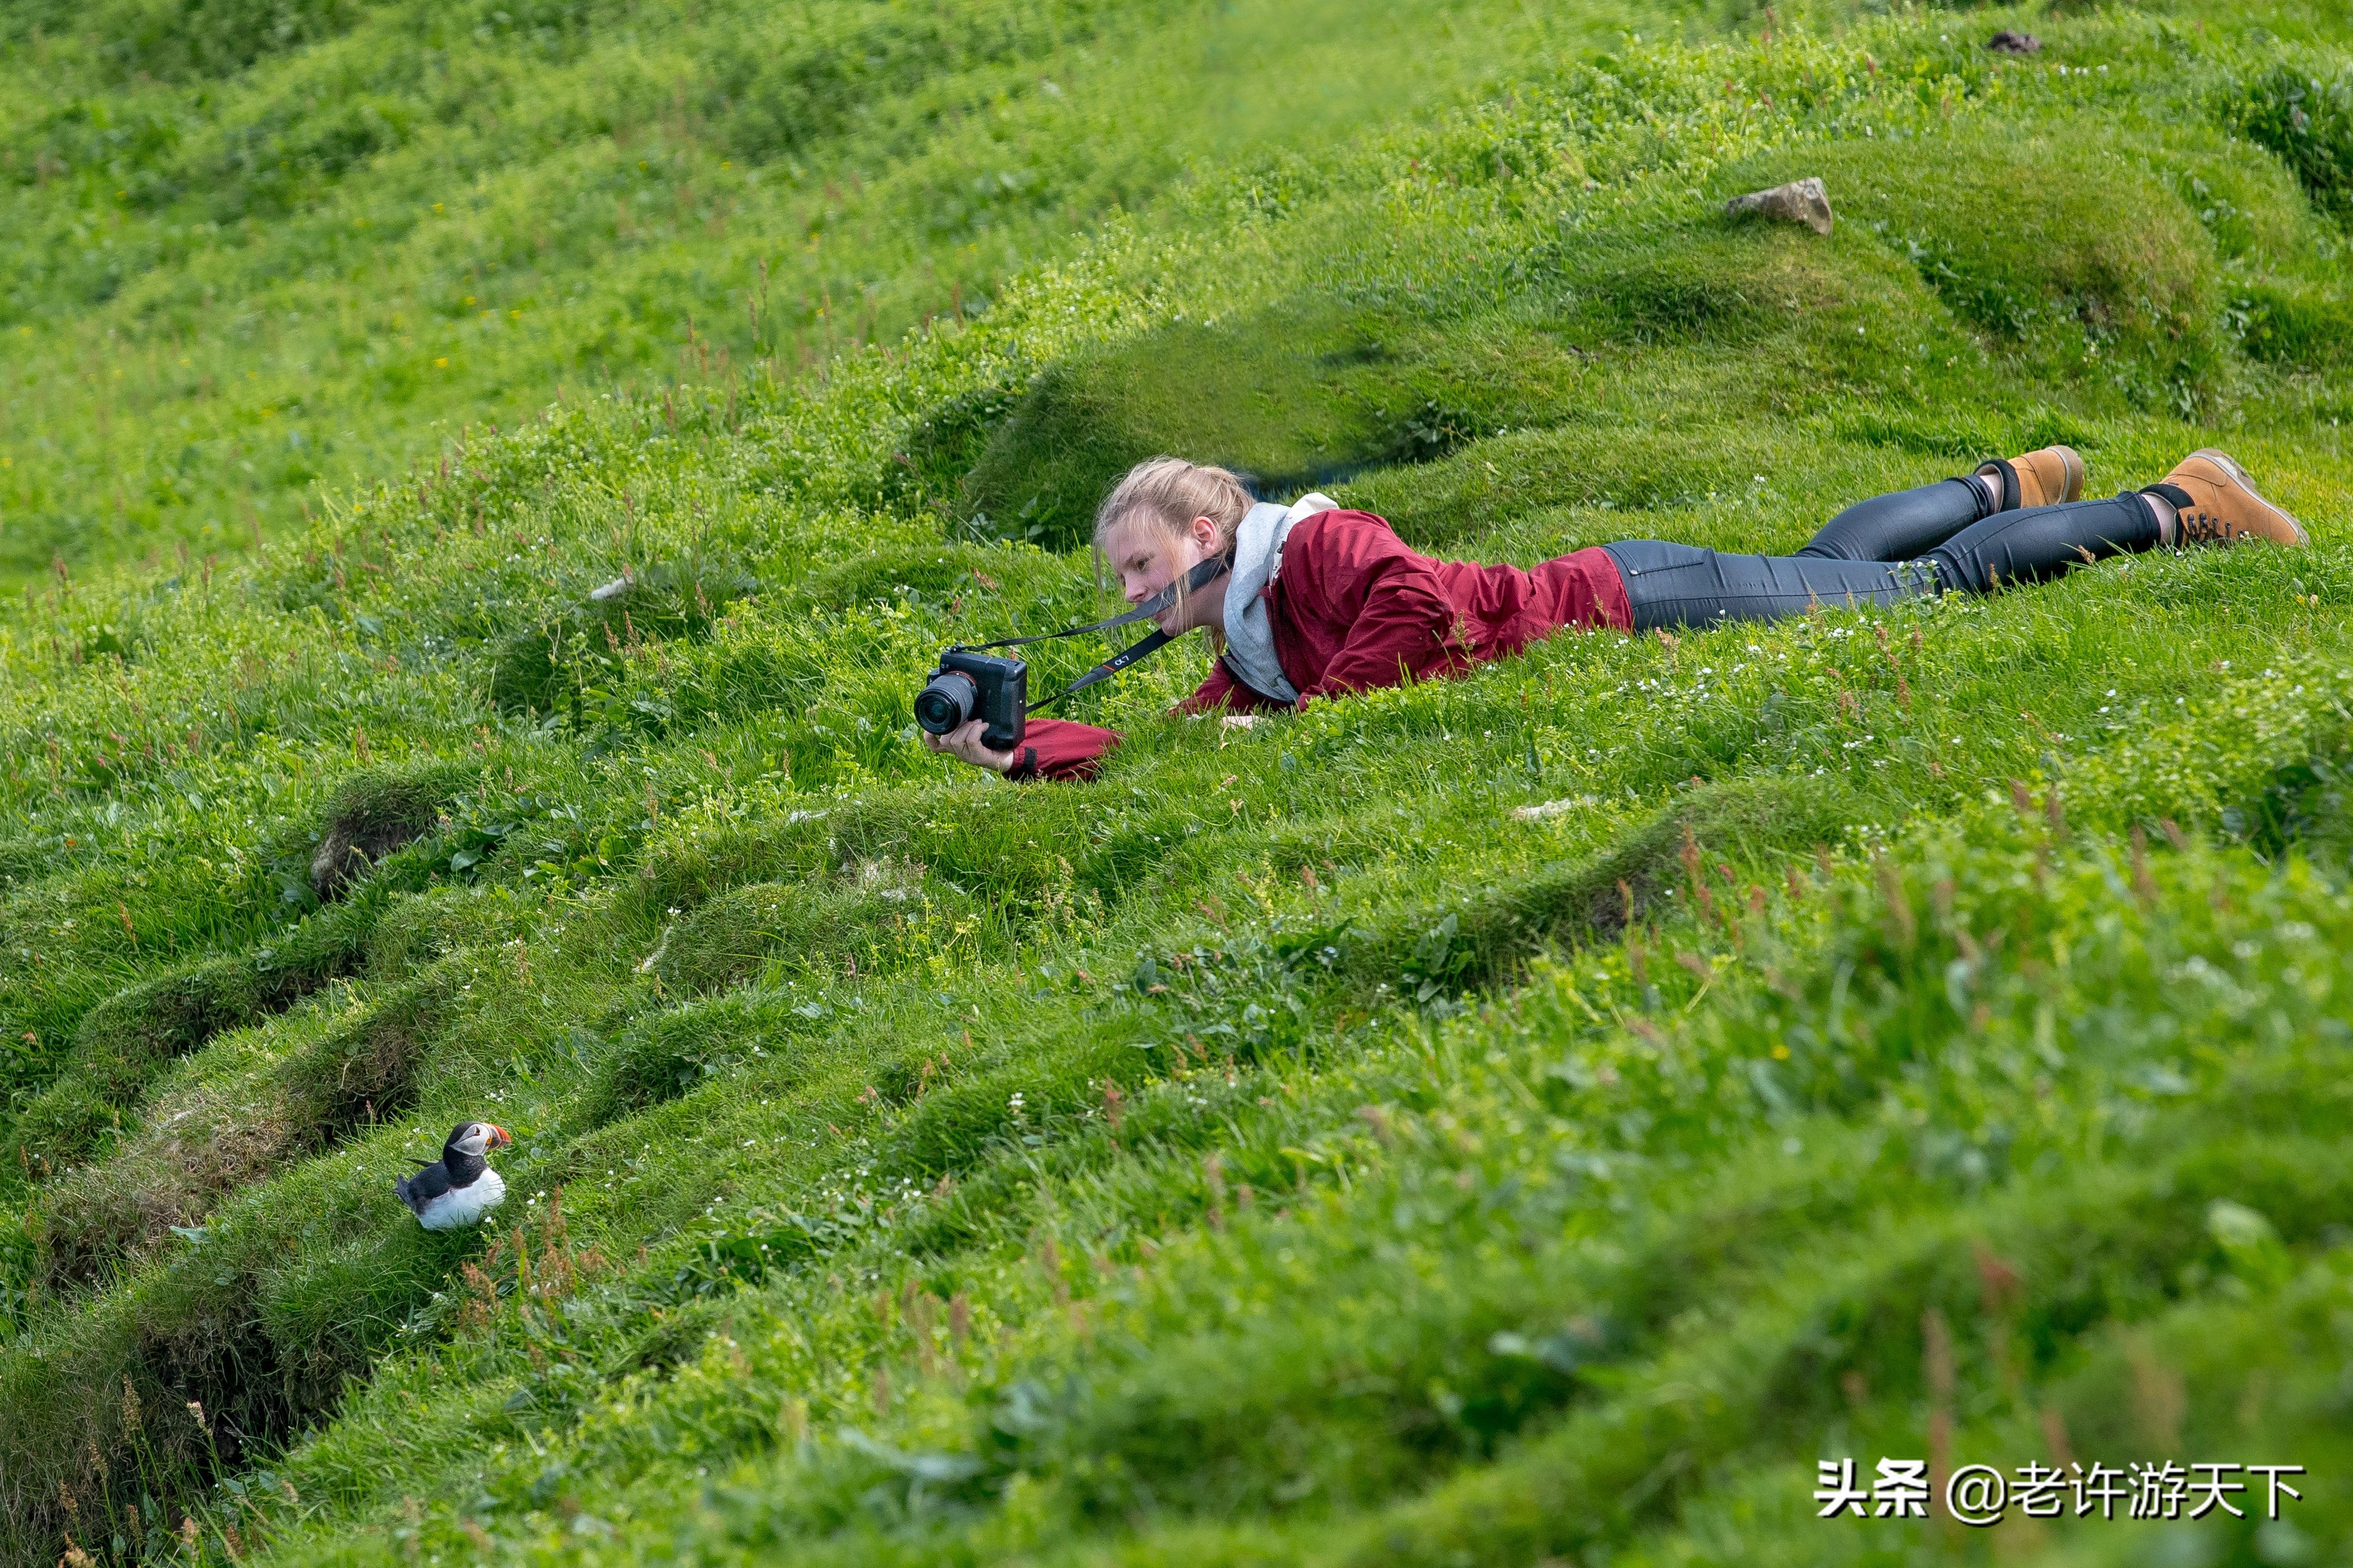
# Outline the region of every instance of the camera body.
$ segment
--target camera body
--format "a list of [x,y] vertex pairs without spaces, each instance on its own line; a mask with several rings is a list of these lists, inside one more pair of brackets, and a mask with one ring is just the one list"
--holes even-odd
[[986,722],[982,743],[993,751],[1011,751],[1020,744],[1026,727],[1028,667],[1025,661],[970,651],[953,646],[941,655],[936,669],[913,703],[916,723],[928,732],[943,736],[976,717]]

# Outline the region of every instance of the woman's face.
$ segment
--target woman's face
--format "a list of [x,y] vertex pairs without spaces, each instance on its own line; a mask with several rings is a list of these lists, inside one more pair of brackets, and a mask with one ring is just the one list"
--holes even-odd
[[[1217,525],[1206,517],[1194,519],[1182,532],[1174,533],[1146,518],[1122,519],[1106,531],[1103,542],[1105,556],[1119,575],[1126,602],[1136,605],[1161,592],[1204,560],[1221,552]],[[1226,578],[1222,577],[1183,597],[1154,620],[1162,631],[1172,637],[1205,625],[1222,629],[1222,613]]]

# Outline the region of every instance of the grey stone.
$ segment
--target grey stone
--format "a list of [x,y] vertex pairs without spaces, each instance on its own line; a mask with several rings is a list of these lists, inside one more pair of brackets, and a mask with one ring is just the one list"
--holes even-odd
[[1821,236],[1831,234],[1834,219],[1824,183],[1818,177],[1808,177],[1768,189],[1736,196],[1727,202],[1725,210],[1730,216],[1753,214],[1774,219],[1805,224]]

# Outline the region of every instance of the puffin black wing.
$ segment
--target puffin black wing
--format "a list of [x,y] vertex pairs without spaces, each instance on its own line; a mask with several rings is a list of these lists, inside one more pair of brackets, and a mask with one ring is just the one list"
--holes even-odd
[[435,1162],[419,1170],[412,1178],[395,1178],[396,1194],[421,1217],[428,1203],[452,1190],[446,1167],[440,1162]]

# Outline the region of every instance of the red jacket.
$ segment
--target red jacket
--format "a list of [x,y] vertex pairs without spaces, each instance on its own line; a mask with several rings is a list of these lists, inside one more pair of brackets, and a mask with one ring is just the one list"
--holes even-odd
[[[1279,576],[1266,590],[1277,657],[1303,707],[1314,699],[1463,672],[1474,664],[1509,656],[1567,626],[1630,627],[1630,605],[1620,574],[1606,551],[1591,547],[1528,569],[1431,560],[1410,550],[1382,518],[1360,510],[1326,510],[1296,522],[1284,542]],[[1008,777],[1090,778],[1120,737],[1116,731],[1065,720],[1039,719],[1028,723],[1023,748]],[[1236,680],[1222,659],[1201,686],[1175,710],[1181,713],[1282,706]]]

